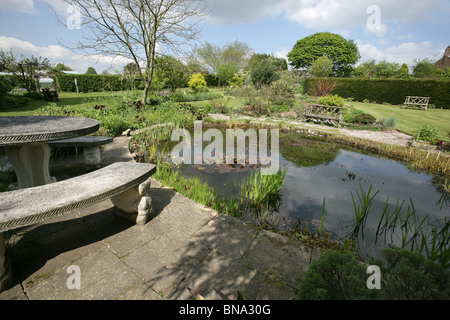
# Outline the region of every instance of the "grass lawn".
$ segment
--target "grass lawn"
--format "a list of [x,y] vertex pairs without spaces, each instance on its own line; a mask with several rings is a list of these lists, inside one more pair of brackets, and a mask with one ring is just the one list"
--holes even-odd
[[447,132],[450,132],[450,109],[430,109],[426,110],[416,109],[404,109],[400,106],[394,105],[388,105],[368,103],[352,102],[347,105],[352,105],[357,109],[372,115],[377,119],[386,119],[392,117],[396,118],[397,122],[397,126],[396,129],[407,134],[414,135],[420,129],[422,125],[427,124],[432,127],[439,129],[440,131],[438,139],[449,141],[449,136]]

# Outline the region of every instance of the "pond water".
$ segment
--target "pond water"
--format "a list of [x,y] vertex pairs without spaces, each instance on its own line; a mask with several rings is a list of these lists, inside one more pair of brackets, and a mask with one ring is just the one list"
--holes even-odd
[[[433,182],[433,176],[409,170],[405,165],[392,160],[374,155],[365,154],[334,143],[304,139],[294,133],[280,134],[280,170],[286,170],[284,185],[280,191],[281,201],[274,215],[279,224],[279,229],[286,230],[292,228],[298,219],[309,224],[312,228],[317,227],[325,210],[325,227],[335,240],[341,240],[348,232],[354,220],[355,211],[352,196],[359,205],[358,195],[371,189],[371,195],[376,195],[373,202],[372,212],[367,221],[365,242],[360,244],[366,253],[371,254],[381,245],[374,246],[374,236],[382,211],[387,201],[393,209],[404,201],[402,209],[406,213],[413,206],[418,217],[428,216],[438,219],[450,216],[449,203]],[[186,177],[197,177],[217,190],[218,194],[227,197],[239,197],[240,191],[234,187],[250,175],[255,168],[227,165],[204,165],[181,165],[178,170]],[[205,147],[210,142],[203,142]],[[399,245],[394,238],[393,243]]]

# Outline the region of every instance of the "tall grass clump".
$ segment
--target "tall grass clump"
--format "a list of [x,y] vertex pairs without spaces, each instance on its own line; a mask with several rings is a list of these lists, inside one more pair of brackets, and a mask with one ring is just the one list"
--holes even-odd
[[[450,219],[446,217],[442,219],[433,218],[428,215],[420,218],[416,210],[412,199],[409,200],[409,205],[405,208],[405,201],[401,202],[398,199],[395,207],[391,207],[388,197],[381,212],[375,235],[375,243],[382,239],[385,244],[394,245],[400,248],[424,255],[429,260],[438,263],[446,268],[450,266],[450,235],[449,231],[450,223]],[[346,240],[350,240],[356,245],[365,238],[365,224],[368,218],[374,211],[373,204],[378,192],[372,193],[372,185],[366,193],[360,185],[360,193],[358,193],[358,201],[352,196],[354,207],[354,222],[345,238]]]
[[154,176],[154,178],[166,186],[169,187],[190,199],[219,212],[238,218],[240,217],[239,202],[237,199],[225,199],[219,196],[215,190],[207,184],[196,178],[187,178],[181,175],[178,171],[174,170],[173,164],[166,162],[158,162],[157,166],[157,170]]

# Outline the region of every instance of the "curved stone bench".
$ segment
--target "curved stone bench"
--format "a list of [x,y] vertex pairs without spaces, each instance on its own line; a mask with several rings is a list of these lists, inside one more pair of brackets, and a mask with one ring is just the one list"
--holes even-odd
[[128,162],[114,164],[87,174],[51,184],[30,188],[0,193],[0,292],[11,279],[11,272],[6,253],[5,243],[1,232],[31,225],[40,222],[110,199],[115,206],[115,213],[123,217],[131,219],[139,225],[145,225],[152,216],[151,199],[149,194],[150,186],[150,178],[156,171],[156,165]]
[[69,139],[51,141],[47,142],[50,147],[72,147],[83,148],[83,153],[86,165],[89,166],[100,167],[102,161],[100,147],[113,142],[113,138],[109,137],[97,136],[82,136]]

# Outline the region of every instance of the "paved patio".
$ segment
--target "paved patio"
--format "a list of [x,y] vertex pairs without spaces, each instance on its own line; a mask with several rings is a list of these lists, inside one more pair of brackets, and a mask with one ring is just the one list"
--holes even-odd
[[[257,229],[238,220],[212,210],[190,200],[168,188],[162,188],[158,181],[153,180],[151,193],[156,217],[145,226],[136,226],[113,215],[113,206],[109,200],[94,206],[31,227],[14,230],[7,241],[11,255],[14,277],[14,287],[0,294],[0,300],[22,299],[77,300],[114,300],[179,300],[194,299],[186,288],[191,287],[207,299],[216,300],[236,299],[237,290],[241,291],[247,300],[287,300],[295,297],[298,283],[307,269],[311,260],[318,257],[318,251],[288,237]],[[104,149],[104,164],[120,161],[134,161],[128,151],[129,137],[119,137]],[[60,179],[83,173],[83,155],[71,156],[71,161],[57,162],[51,166],[51,174]],[[73,276],[68,266],[78,266],[80,271],[80,289],[69,289],[67,283]]]

